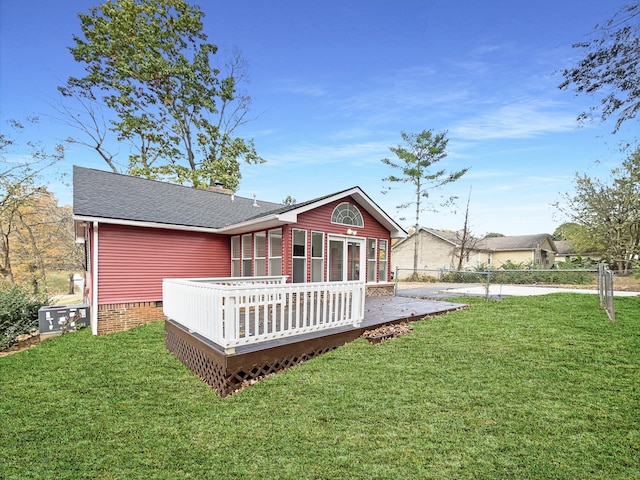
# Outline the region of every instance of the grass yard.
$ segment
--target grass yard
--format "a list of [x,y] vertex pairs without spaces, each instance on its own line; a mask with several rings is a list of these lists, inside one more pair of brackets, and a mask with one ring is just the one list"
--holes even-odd
[[496,303],[465,297],[470,309],[415,322],[413,333],[378,345],[359,340],[272,377],[222,400],[163,348],[163,323],[150,324],[124,333],[92,338],[87,330],[48,340],[33,348],[0,359],[0,478],[5,479],[184,479],[473,479],[640,479],[640,298],[616,298],[617,322],[613,325],[598,307],[597,295],[566,294],[533,297],[512,297]]

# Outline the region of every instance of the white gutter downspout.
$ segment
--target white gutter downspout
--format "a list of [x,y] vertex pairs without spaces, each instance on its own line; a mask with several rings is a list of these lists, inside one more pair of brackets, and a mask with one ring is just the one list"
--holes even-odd
[[92,295],[90,314],[91,318],[90,321],[93,336],[98,334],[98,222],[94,220],[93,224],[92,261],[92,284],[91,297]]

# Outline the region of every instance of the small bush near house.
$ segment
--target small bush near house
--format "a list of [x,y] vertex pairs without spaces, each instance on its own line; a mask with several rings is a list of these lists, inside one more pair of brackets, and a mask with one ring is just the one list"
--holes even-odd
[[16,337],[27,332],[38,326],[38,309],[49,302],[46,295],[34,295],[30,293],[23,287],[13,284],[0,282],[0,350],[6,349],[14,342]]

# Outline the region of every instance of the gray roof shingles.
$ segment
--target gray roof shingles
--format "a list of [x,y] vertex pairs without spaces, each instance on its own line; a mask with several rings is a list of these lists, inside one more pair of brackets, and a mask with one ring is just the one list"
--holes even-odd
[[532,250],[540,247],[540,246],[546,239],[551,237],[547,234],[535,234],[533,235],[507,236],[501,237],[490,237],[482,239],[475,247],[478,249],[498,251],[505,250]]
[[271,202],[257,201],[258,206],[254,206],[254,199],[232,196],[228,194],[178,185],[92,169],[74,166],[73,171],[73,207],[74,215],[98,218],[114,219],[216,229],[240,223],[276,212],[280,213],[292,208]]

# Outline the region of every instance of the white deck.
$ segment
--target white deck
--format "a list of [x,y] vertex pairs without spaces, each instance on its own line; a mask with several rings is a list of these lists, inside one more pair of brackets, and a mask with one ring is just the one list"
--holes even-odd
[[286,284],[286,277],[234,277],[230,278],[185,279],[163,279],[163,310],[167,317],[221,347],[228,353],[233,353],[236,347],[244,346],[347,326],[357,327],[363,322],[365,307],[365,281]]

